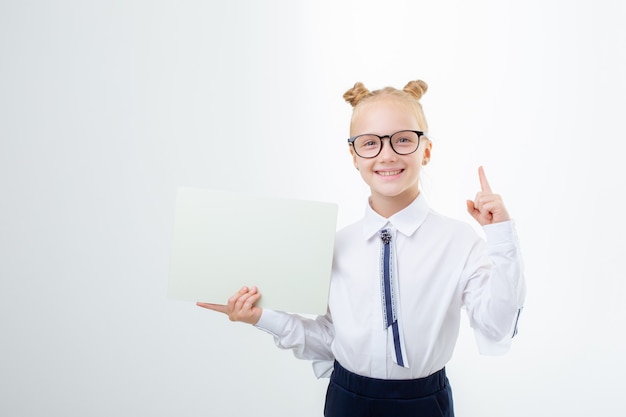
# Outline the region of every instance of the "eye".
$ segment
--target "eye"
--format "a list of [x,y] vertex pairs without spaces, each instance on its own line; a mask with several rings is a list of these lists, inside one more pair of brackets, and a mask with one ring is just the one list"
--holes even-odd
[[358,147],[362,149],[367,148],[375,148],[379,146],[379,140],[376,136],[368,135],[363,135],[365,136],[361,136],[356,139],[355,143]]
[[392,140],[394,144],[402,146],[413,146],[417,143],[418,139],[418,135],[411,131],[402,131],[394,134]]

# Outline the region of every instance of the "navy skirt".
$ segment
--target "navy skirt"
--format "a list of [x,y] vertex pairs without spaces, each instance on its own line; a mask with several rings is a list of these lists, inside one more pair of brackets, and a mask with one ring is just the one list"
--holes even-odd
[[454,417],[452,393],[444,368],[428,377],[409,380],[392,380],[378,379],[361,376],[348,371],[335,360],[334,368],[328,387],[324,412],[324,417]]

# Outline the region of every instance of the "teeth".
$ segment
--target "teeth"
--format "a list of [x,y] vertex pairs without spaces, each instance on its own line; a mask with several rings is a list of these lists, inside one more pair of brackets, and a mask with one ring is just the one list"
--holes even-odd
[[378,171],[379,175],[386,176],[391,176],[396,175],[402,172],[400,171],[402,170],[397,170],[395,171]]

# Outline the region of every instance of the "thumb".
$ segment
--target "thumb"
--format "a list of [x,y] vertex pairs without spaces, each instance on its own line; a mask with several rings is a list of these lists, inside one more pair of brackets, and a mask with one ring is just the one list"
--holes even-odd
[[200,307],[226,314],[228,314],[227,306],[225,305],[201,302],[196,302],[196,305]]
[[473,201],[471,200],[466,200],[466,204],[468,213],[473,217],[477,220],[480,213],[480,212],[475,206]]

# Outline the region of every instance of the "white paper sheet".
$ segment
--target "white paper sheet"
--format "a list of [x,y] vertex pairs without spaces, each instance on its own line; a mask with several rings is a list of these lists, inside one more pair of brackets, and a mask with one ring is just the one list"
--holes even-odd
[[326,310],[337,216],[337,204],[330,203],[257,196],[226,192],[183,187],[178,189],[168,288],[168,297],[175,299],[225,304],[228,298],[242,287],[256,285],[262,293],[260,305],[271,309],[308,314],[324,314]]

